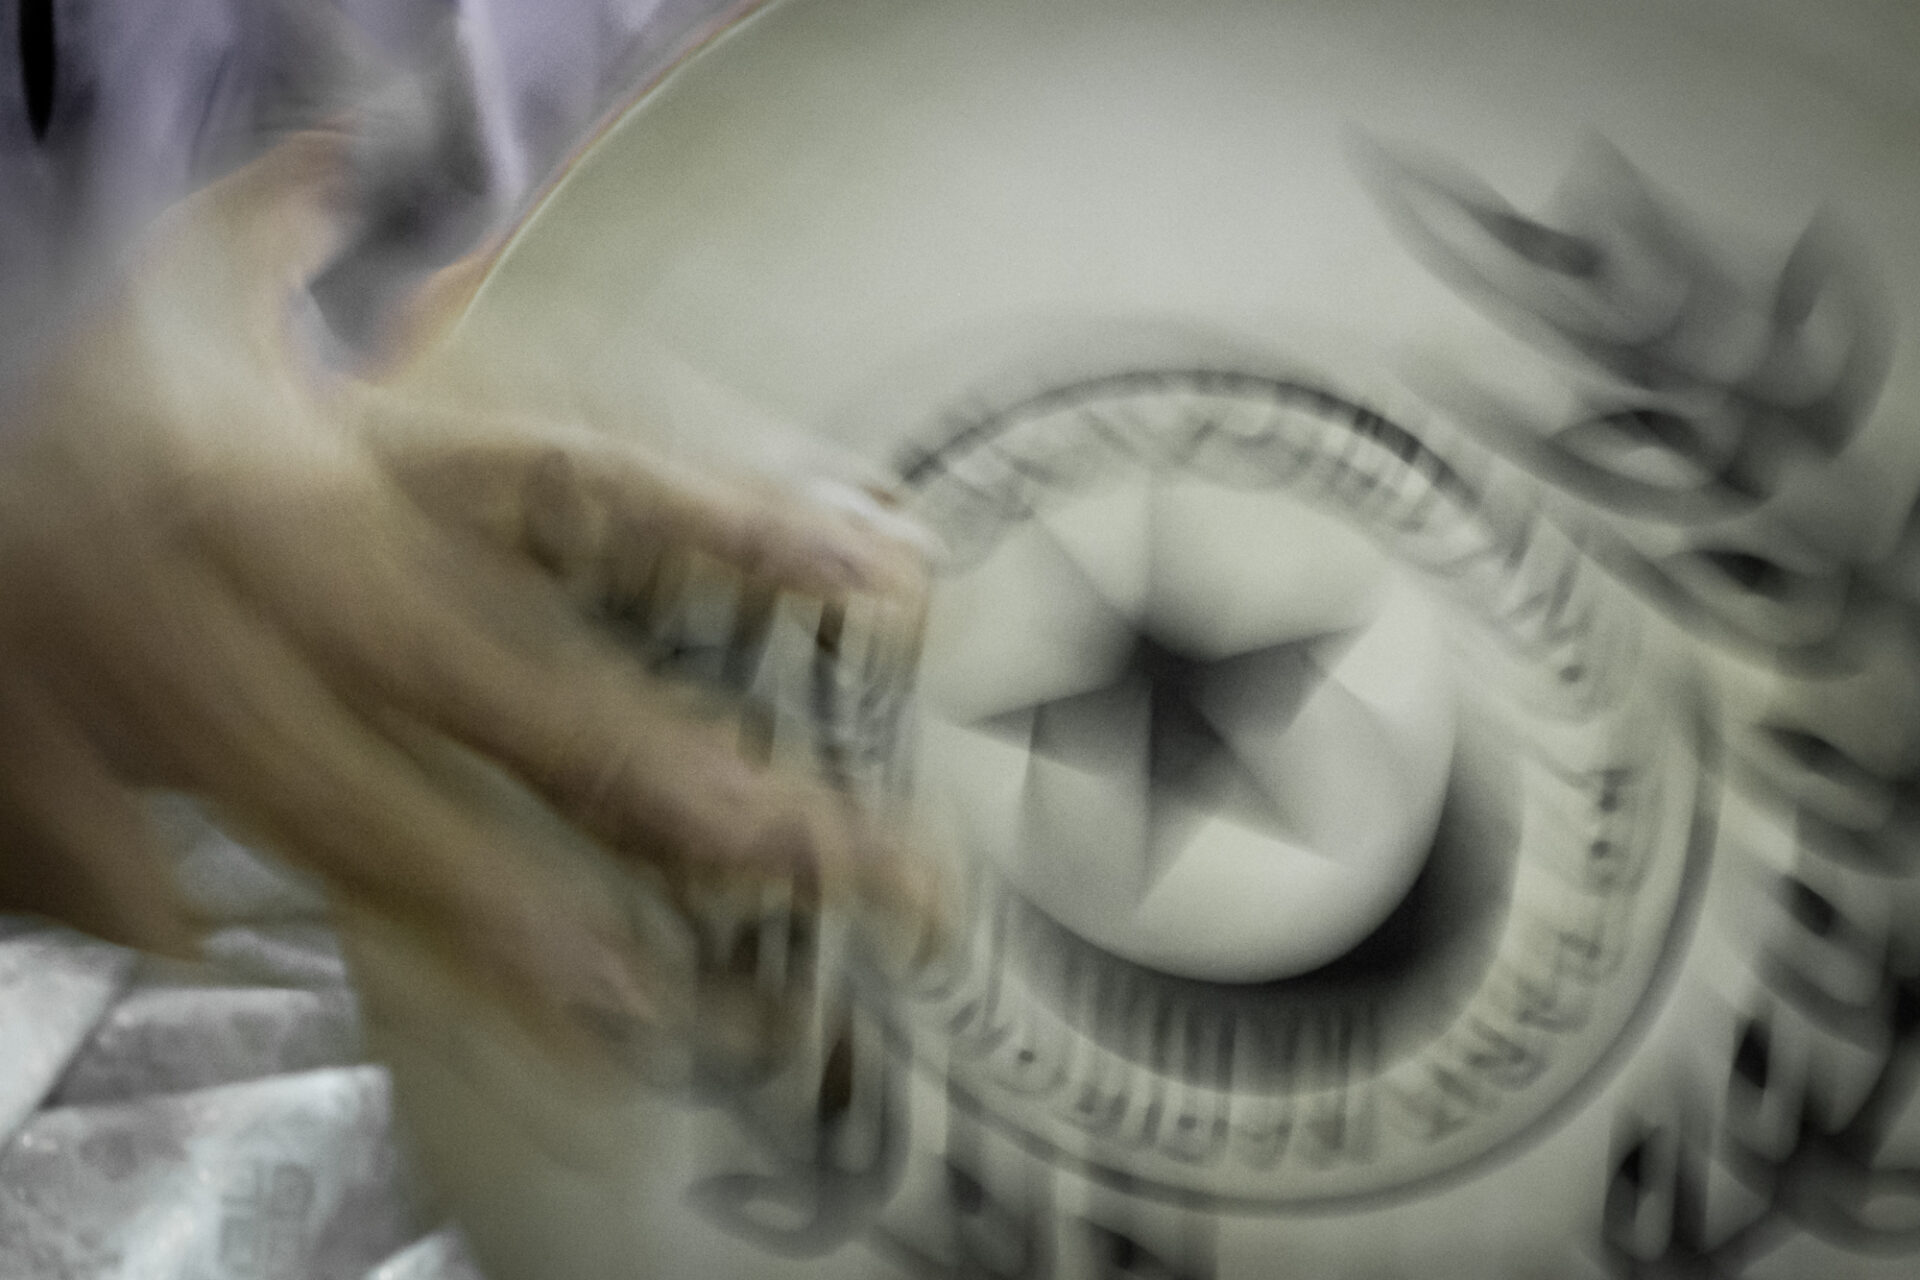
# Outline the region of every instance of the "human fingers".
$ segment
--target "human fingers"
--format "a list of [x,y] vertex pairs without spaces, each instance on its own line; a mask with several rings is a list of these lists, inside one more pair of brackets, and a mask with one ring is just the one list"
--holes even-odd
[[0,908],[43,915],[113,942],[186,958],[194,953],[193,931],[188,912],[167,875],[167,862],[137,802],[104,761],[70,715],[48,691],[19,670],[0,670]]
[[767,483],[709,473],[653,454],[634,442],[600,432],[525,421],[501,421],[376,396],[366,410],[367,437],[409,494],[437,519],[476,528],[497,545],[533,556],[563,578],[589,589],[644,577],[662,551],[706,555],[735,572],[809,594],[834,595],[855,592],[914,597],[924,589],[924,549],[913,526],[852,488],[841,486],[836,500]]
[[586,885],[541,866],[518,829],[448,788],[443,778],[336,693],[285,635],[211,575],[182,571],[169,580],[167,612],[154,618],[145,647],[113,646],[85,656],[83,667],[165,775],[205,798],[230,828],[321,877],[335,897],[400,921],[454,960],[461,972],[556,1044],[592,1053],[595,1020],[644,1021],[657,1016],[659,1000],[643,963],[631,951],[620,914]]
[[449,427],[405,437],[397,466],[431,513],[455,523],[484,520],[491,543],[517,551],[555,576],[584,611],[632,627],[642,652],[656,658],[692,639],[723,654],[722,670],[703,673],[727,690],[745,689],[763,655],[772,618],[784,599],[819,611],[819,639],[838,680],[869,688],[902,684],[917,664],[929,593],[928,539],[879,496],[842,485],[811,484],[808,494],[659,466],[643,452],[609,437],[534,427],[513,438],[487,426],[457,440]]
[[244,528],[211,537],[210,545],[241,594],[274,620],[356,701],[393,708],[502,765],[584,828],[624,854],[664,866],[701,863],[741,872],[813,867],[831,876],[853,856],[874,857],[875,834],[822,789],[766,764],[743,746],[740,723],[702,713],[698,700],[652,680],[644,667],[583,621],[563,591],[533,566],[442,531],[401,504],[384,507],[370,500],[323,552],[315,550],[312,520],[243,519]]

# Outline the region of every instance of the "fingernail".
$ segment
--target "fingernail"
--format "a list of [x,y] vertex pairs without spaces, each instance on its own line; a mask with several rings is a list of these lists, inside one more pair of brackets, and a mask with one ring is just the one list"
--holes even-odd
[[947,932],[937,916],[923,916],[880,908],[863,916],[856,930],[869,958],[881,976],[891,981],[900,982],[916,977],[932,966],[946,948]]
[[817,502],[830,510],[846,515],[888,540],[908,546],[926,558],[936,559],[945,548],[931,529],[898,506],[885,503],[869,490],[836,479],[820,478],[809,483],[805,491]]
[[628,1010],[587,1000],[579,1000],[569,1004],[566,1011],[574,1024],[587,1033],[593,1043],[610,1057],[624,1065],[637,1065],[659,1032],[655,1024],[636,1016]]
[[602,945],[586,978],[569,993],[562,1006],[567,1019],[610,1059],[626,1068],[640,1068],[648,1062],[668,1032],[671,1020],[667,1000],[658,983],[642,978],[636,961],[624,957],[613,947]]
[[[818,876],[822,870],[822,853],[810,824],[799,816],[783,815],[768,820],[750,839],[745,846],[743,869],[757,876],[776,875],[801,879]],[[738,891],[757,896],[757,892],[742,884]]]
[[925,859],[890,851],[876,856],[885,860],[870,863],[862,883],[863,908],[856,928],[883,975],[896,980],[912,977],[925,970],[943,953],[949,940],[944,895],[937,870]]
[[897,554],[890,554],[886,546],[853,529],[820,532],[810,539],[801,553],[809,568],[829,587],[843,592],[879,592],[897,589],[894,581],[901,577],[897,564]]

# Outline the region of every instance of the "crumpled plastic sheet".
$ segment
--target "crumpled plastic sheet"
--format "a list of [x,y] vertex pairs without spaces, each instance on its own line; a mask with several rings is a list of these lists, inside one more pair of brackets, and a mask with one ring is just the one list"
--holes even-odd
[[0,1135],[13,1132],[50,1092],[75,1050],[122,989],[134,963],[129,953],[69,932],[0,917],[0,1059]]
[[354,998],[345,990],[187,985],[149,979],[136,981],[100,1022],[84,1052],[73,1062],[47,1100],[52,1106],[77,1106],[136,1101],[148,1095],[202,1089],[280,1074],[351,1065],[361,1060]]
[[457,1231],[445,1227],[396,1254],[367,1275],[366,1280],[483,1280],[474,1266]]
[[321,903],[313,892],[203,824],[189,809],[161,807],[182,858],[179,877],[199,909],[227,922],[208,939],[206,964],[189,965],[146,958],[39,922],[0,917],[0,1276],[8,1280],[479,1280],[456,1234],[433,1220],[394,1143],[385,1069],[365,1062],[355,1002],[334,934],[315,915]]
[[358,1278],[419,1233],[389,1136],[388,1084],[378,1067],[359,1066],[301,1073],[99,1106],[54,1107],[38,1113],[13,1136],[0,1161],[0,1274],[38,1277],[245,1277],[329,1280]]

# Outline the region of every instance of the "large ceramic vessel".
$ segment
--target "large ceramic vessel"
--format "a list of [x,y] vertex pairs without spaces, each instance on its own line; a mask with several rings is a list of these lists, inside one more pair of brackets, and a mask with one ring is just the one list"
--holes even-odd
[[1916,1042],[1914,576],[1906,543],[1920,374],[1906,330],[1920,297],[1920,21],[1899,5],[1265,0],[781,0],[751,13],[646,95],[587,149],[484,271],[439,344],[403,376],[757,465],[849,471],[890,482],[944,543],[922,675],[885,743],[906,803],[963,888],[956,944],[919,977],[893,986],[829,968],[844,1017],[808,1064],[728,1092],[594,1091],[428,1000],[382,1031],[422,1163],[500,1276],[1909,1276],[1920,1262],[1920,1138],[1908,1099]]

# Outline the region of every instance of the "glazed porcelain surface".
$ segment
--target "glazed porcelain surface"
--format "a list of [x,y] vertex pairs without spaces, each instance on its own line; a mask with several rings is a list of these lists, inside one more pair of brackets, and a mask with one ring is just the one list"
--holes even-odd
[[744,465],[889,483],[943,543],[923,667],[893,741],[904,803],[960,885],[955,946],[924,974],[890,985],[833,965],[835,1087],[824,1092],[805,1061],[728,1091],[576,1088],[533,1047],[426,997],[380,1032],[424,1166],[498,1276],[1601,1276],[1690,1262],[1726,1276],[1912,1275],[1919,1141],[1896,1066],[1913,1052],[1911,780],[1920,761],[1908,513],[1919,473],[1920,367],[1909,336],[1920,294],[1920,41],[1906,9],[1882,5],[1190,0],[776,0],[692,57],[587,149],[501,252],[443,342],[406,375]]

